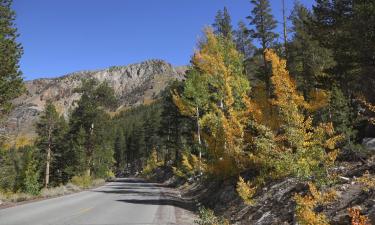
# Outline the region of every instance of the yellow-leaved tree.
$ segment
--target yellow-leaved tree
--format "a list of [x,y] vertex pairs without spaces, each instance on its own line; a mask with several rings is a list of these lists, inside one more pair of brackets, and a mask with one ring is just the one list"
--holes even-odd
[[304,99],[303,95],[297,91],[296,84],[286,69],[286,61],[278,57],[274,51],[270,50],[266,50],[266,58],[272,65],[272,73],[271,82],[273,86],[274,94],[273,104],[277,107],[279,114],[280,126],[278,130],[273,134],[275,142],[275,149],[277,157],[275,168],[277,169],[276,175],[293,175],[300,178],[307,179],[313,176],[317,179],[327,177],[327,168],[333,164],[337,154],[336,143],[340,140],[341,136],[335,135],[333,127],[331,123],[326,123],[314,124],[311,116],[307,114],[308,110],[315,107]]
[[[270,50],[266,50],[265,54],[266,58],[272,65],[272,71],[271,82],[273,89],[273,98],[270,100],[276,111],[276,119],[277,123],[270,123],[264,120],[265,117],[254,116],[259,119],[250,120],[249,128],[251,126],[248,142],[250,146],[250,165],[260,173],[252,182],[245,182],[240,176],[237,186],[237,191],[246,203],[253,203],[251,198],[255,193],[254,188],[262,184],[267,180],[280,178],[290,176],[303,180],[313,179],[317,181],[325,181],[328,176],[328,168],[333,164],[337,154],[336,143],[340,140],[341,136],[335,134],[333,127],[331,123],[326,123],[314,124],[311,115],[312,111],[324,106],[324,96],[322,92],[310,103],[305,100],[302,94],[297,91],[296,83],[291,77],[286,69],[286,61],[278,57],[274,51]],[[265,107],[259,107],[261,111]],[[256,113],[261,115],[264,112]]]
[[243,72],[243,58],[241,54],[237,52],[235,45],[231,40],[221,37],[215,36],[211,29],[205,29],[205,40],[199,45],[199,49],[192,58],[192,70],[195,71],[195,76],[188,76],[186,82],[187,85],[194,83],[191,79],[199,79],[202,86],[198,92],[192,92],[188,93],[189,86],[185,86],[185,91],[180,95],[175,92],[174,101],[181,111],[191,115],[196,111],[193,106],[198,106],[197,102],[202,103],[203,112],[197,116],[198,124],[202,130],[202,137],[208,150],[208,170],[218,178],[223,178],[237,174],[238,170],[241,166],[241,157],[244,147],[244,130],[249,118],[249,114],[252,110],[250,101],[247,96],[250,89],[250,85]]

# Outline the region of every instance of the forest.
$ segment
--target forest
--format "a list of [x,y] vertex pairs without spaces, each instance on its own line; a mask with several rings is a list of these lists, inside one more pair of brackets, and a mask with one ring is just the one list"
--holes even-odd
[[[48,102],[36,127],[38,138],[31,144],[16,143],[12,146],[3,146],[0,150],[0,193],[26,193],[37,196],[44,189],[67,184],[73,180],[77,183],[120,176],[138,175],[148,177],[158,168],[170,168],[176,177],[183,180],[194,179],[223,181],[234,180],[238,195],[248,205],[254,204],[253,197],[266,183],[292,177],[309,185],[308,193],[295,196],[296,207],[295,212],[299,224],[328,224],[328,218],[316,210],[316,206],[333,197],[328,189],[339,177],[332,169],[336,162],[346,155],[365,151],[361,144],[364,137],[375,137],[375,2],[363,0],[316,0],[311,10],[297,1],[290,15],[284,15],[284,21],[276,21],[271,12],[269,0],[250,0],[248,16],[234,25],[227,7],[218,11],[211,26],[205,28],[194,52],[184,80],[171,82],[155,101],[115,113],[119,105],[113,90],[107,83],[100,83],[93,79],[83,80],[81,88],[74,90],[82,96],[67,119],[59,115],[52,101]],[[11,0],[0,0],[0,104],[1,116],[5,117],[12,106],[12,99],[23,93],[22,75],[18,65],[23,49],[16,41],[17,33],[14,23],[15,14],[11,9]],[[281,25],[283,33],[279,34],[274,30]]]

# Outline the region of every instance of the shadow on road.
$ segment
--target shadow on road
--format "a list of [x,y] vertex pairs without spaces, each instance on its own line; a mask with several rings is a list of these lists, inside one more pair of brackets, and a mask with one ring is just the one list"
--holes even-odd
[[168,205],[185,209],[191,211],[195,211],[195,206],[194,202],[182,199],[176,191],[163,185],[154,183],[149,183],[142,179],[132,178],[119,178],[100,189],[92,190],[95,192],[99,192],[109,194],[118,194],[120,198],[116,198],[116,201],[126,203],[136,204],[151,205]]

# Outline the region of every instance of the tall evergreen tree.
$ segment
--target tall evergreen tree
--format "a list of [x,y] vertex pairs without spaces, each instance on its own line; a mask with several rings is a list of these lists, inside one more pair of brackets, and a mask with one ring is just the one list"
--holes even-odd
[[[114,108],[116,104],[116,100],[113,89],[108,86],[105,82],[100,84],[94,79],[82,80],[82,86],[75,91],[82,94],[81,99],[77,102],[78,106],[73,112],[70,120],[71,126],[71,132],[73,135],[78,133],[82,127],[85,132],[85,156],[87,163],[86,172],[90,177],[93,167],[94,169],[94,161],[96,149],[102,144],[107,144],[106,140],[102,138],[103,127],[102,120],[106,114],[104,110],[105,108],[109,109]],[[99,147],[100,150],[104,151],[105,149]]]
[[56,135],[55,135],[59,128],[58,125],[59,120],[59,116],[55,108],[55,107],[51,101],[47,101],[45,108],[41,117],[37,124],[37,128],[38,138],[37,144],[42,153],[42,157],[45,162],[45,166],[44,181],[45,187],[48,187],[50,180],[50,169],[53,156],[56,145],[57,139]]
[[253,56],[254,53],[256,49],[252,42],[252,37],[251,39],[250,33],[246,26],[246,24],[242,21],[241,20],[238,24],[238,26],[237,30],[234,31],[234,41],[236,45],[238,51],[244,55],[245,60],[248,59]]
[[252,12],[251,10],[251,15],[247,17],[250,21],[250,25],[253,27],[250,31],[252,38],[258,39],[261,46],[260,51],[262,52],[263,60],[263,74],[267,89],[269,93],[271,93],[270,86],[270,73],[265,56],[265,50],[270,47],[277,38],[278,34],[273,31],[277,26],[277,22],[271,13],[271,9],[270,5],[269,0],[251,0],[253,7]]
[[21,72],[19,68],[19,62],[20,58],[23,53],[22,46],[15,40],[18,36],[17,30],[14,23],[15,17],[15,12],[11,8],[12,0],[0,0],[0,68],[0,114],[6,113],[10,109],[11,105],[11,100],[16,97],[20,95],[24,91],[23,80],[21,76]]
[[332,51],[321,46],[320,42],[313,37],[311,28],[313,20],[313,16],[308,9],[298,2],[297,1],[290,17],[293,25],[292,30],[294,34],[292,41],[289,45],[288,60],[288,68],[298,82],[300,91],[302,90],[304,97],[308,99],[310,92],[319,87],[330,88],[325,85],[332,82],[327,82],[330,78],[327,70],[333,67],[335,64]]
[[211,25],[213,25],[214,31],[216,35],[221,35],[222,37],[231,39],[233,35],[233,30],[231,22],[231,18],[229,13],[226,7],[224,7],[223,11],[219,10],[217,13],[215,17],[215,22]]

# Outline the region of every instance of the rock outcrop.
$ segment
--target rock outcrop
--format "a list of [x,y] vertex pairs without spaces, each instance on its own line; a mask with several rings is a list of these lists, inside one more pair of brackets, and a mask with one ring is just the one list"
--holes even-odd
[[79,94],[74,92],[74,89],[80,86],[82,79],[89,78],[94,78],[101,82],[106,81],[114,90],[116,95],[120,101],[121,106],[118,110],[142,104],[148,104],[158,97],[159,93],[164,89],[171,80],[182,80],[185,72],[185,67],[173,67],[172,65],[161,60],[149,60],[141,63],[124,66],[115,66],[104,70],[75,72],[61,77],[49,79],[41,79],[26,81],[25,84],[27,90],[25,94],[14,100],[15,109],[9,115],[2,124],[0,132],[10,136],[17,133],[29,136],[35,136],[34,125],[44,107],[47,100],[53,101],[59,113],[67,117],[74,106],[74,102],[80,98]]

